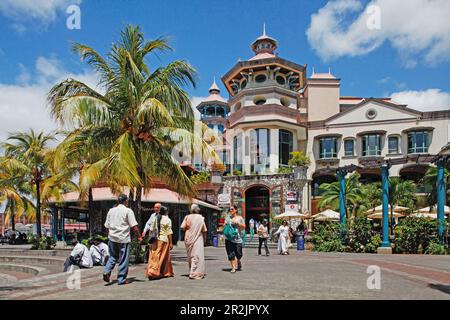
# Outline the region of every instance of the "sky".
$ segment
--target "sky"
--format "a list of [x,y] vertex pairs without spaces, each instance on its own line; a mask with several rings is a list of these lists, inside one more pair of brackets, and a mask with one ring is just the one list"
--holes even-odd
[[[128,24],[139,24],[148,40],[168,36],[174,51],[150,57],[149,64],[154,68],[178,59],[187,60],[197,71],[197,88],[186,87],[195,106],[206,95],[215,75],[223,96],[228,97],[220,78],[240,60],[246,60],[254,56],[249,46],[262,32],[264,22],[268,34],[279,41],[278,53],[280,57],[308,67],[308,77],[313,72],[330,72],[341,79],[341,96],[389,97],[422,111],[450,109],[450,0],[373,0],[369,1],[343,0],[324,1],[318,0],[194,0],[187,1],[173,0],[158,1],[146,0],[0,0],[0,141],[11,132],[33,129],[49,131],[56,128],[48,113],[45,98],[52,85],[68,77],[78,79],[96,88],[97,75],[70,50],[71,42],[78,42],[91,46],[101,53],[107,53],[112,43],[118,39],[121,29]],[[79,8],[79,30],[74,18]]]

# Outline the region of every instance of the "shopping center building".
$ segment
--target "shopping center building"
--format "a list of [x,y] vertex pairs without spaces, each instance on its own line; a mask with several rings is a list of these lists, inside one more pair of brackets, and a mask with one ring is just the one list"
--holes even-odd
[[[336,169],[354,164],[361,176],[361,182],[381,181],[380,164],[387,160],[393,160],[389,176],[398,176],[419,183],[419,192],[426,192],[420,185],[420,181],[431,164],[431,159],[450,143],[450,110],[421,112],[397,103],[388,98],[340,96],[340,79],[330,73],[313,73],[307,78],[307,67],[281,58],[277,55],[278,41],[268,36],[265,31],[250,45],[255,55],[246,61],[239,61],[221,78],[230,98],[224,99],[215,81],[209,90],[210,96],[196,106],[201,115],[201,120],[222,137],[223,144],[215,147],[227,168],[220,185],[219,196],[225,208],[231,204],[236,205],[247,221],[251,218],[259,220],[266,216],[273,216],[286,210],[288,204],[297,203],[299,211],[314,213],[318,212],[317,204],[320,198],[320,183],[336,181]],[[291,151],[304,151],[311,161],[307,171],[302,190],[298,190],[298,198],[294,201],[288,198],[297,188],[292,174],[281,173],[288,166]],[[196,162],[198,168],[208,168],[209,163]]]

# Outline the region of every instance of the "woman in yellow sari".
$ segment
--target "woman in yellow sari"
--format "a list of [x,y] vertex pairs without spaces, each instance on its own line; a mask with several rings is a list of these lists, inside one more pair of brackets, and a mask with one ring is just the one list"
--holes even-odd
[[162,206],[160,210],[160,221],[158,224],[158,214],[153,214],[150,221],[150,232],[157,229],[158,233],[157,239],[151,246],[151,250],[149,254],[150,255],[146,272],[146,276],[151,280],[167,277],[173,277],[174,275],[171,261],[170,252],[173,248],[172,237],[172,224],[171,220],[168,216],[168,209]]

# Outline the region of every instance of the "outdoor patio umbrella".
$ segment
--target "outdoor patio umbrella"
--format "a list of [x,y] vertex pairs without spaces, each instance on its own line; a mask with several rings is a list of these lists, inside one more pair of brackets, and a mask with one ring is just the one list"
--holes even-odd
[[274,219],[290,219],[294,218],[301,219],[305,219],[309,217],[309,215],[302,214],[297,212],[285,212],[285,213],[275,216]]
[[421,212],[417,212],[410,215],[412,217],[426,218],[433,219],[437,219],[437,213],[429,213]]
[[[426,207],[419,210],[417,211],[420,213],[426,213],[437,214],[437,205],[433,205],[433,206]],[[444,214],[450,214],[450,207],[448,206],[444,206]]]
[[[369,214],[382,213],[382,205],[380,205],[367,211],[366,210],[366,214]],[[400,206],[394,206],[393,209],[394,213],[401,213],[405,212],[410,209],[409,208]],[[391,209],[392,207],[390,204],[388,207],[389,214],[391,213]]]
[[[382,212],[378,212],[368,215],[368,218],[373,219],[381,220],[382,218]],[[401,213],[397,212],[394,212],[393,215],[394,218],[404,217],[405,215]],[[391,215],[389,212],[389,217],[390,219]]]
[[311,217],[315,221],[340,221],[340,215],[338,212],[328,209],[315,215]]

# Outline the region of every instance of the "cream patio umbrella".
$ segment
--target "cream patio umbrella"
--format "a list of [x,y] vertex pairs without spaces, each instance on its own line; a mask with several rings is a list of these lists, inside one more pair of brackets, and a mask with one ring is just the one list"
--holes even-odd
[[[369,215],[368,214],[368,218],[372,219],[381,220],[382,218],[382,212],[376,212]],[[394,212],[393,215],[394,218],[404,217],[405,215],[399,212]],[[391,218],[391,213],[389,213],[389,218]]]
[[340,221],[340,214],[337,212],[330,209],[328,209],[315,215],[311,217],[314,221]]
[[424,218],[433,219],[437,219],[437,213],[433,213],[417,212],[410,215],[412,217]]
[[[382,205],[380,205],[367,211],[366,210],[366,214],[369,214],[382,213]],[[401,213],[405,212],[409,210],[409,208],[400,206],[394,206],[393,208],[393,212],[396,213]],[[392,207],[390,204],[388,207],[389,214],[391,213],[391,209]]]
[[281,214],[274,217],[274,219],[293,219],[291,218],[304,219],[309,218],[309,215],[303,214],[296,212],[285,212]]
[[[417,211],[420,213],[426,213],[437,214],[437,205],[433,205],[433,206],[426,207],[419,210]],[[444,214],[450,214],[450,207],[448,206],[444,206]]]

